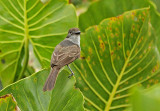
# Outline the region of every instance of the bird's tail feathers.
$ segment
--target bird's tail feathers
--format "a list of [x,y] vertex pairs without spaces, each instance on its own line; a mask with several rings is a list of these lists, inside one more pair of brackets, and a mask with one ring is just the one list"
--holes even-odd
[[43,88],[43,92],[44,91],[50,90],[49,91],[53,89],[54,88],[57,76],[60,69],[61,68],[57,68],[56,66],[52,68],[48,77]]

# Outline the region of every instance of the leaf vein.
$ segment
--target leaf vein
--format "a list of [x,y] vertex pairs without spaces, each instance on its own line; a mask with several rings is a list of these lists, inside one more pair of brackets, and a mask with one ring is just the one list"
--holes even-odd
[[60,9],[63,5],[64,4],[61,5],[53,10],[49,13],[44,16],[32,24],[29,25],[29,27],[31,27],[37,24],[43,20],[48,16],[55,12],[56,10]]
[[110,109],[110,110],[122,108],[132,106],[129,104],[121,104],[123,105],[112,106]]
[[37,39],[49,36],[53,36],[52,37],[59,35],[64,35],[68,32],[63,32],[65,33],[59,33],[51,34],[39,35],[32,35],[29,37],[34,38],[39,38]]
[[85,101],[86,99],[91,105],[92,103],[92,107],[93,106],[99,111],[104,111],[102,109],[89,99],[88,98],[84,96]]
[[20,33],[13,31],[2,29],[0,27],[0,31],[3,32],[9,33],[17,35],[24,36],[24,34],[22,33]]
[[8,11],[10,15],[14,18],[20,23],[23,25],[23,22],[12,13],[8,7],[7,9],[7,7],[3,2],[2,0],[1,2],[3,6],[4,6],[7,11],[7,13]]
[[4,21],[10,24],[11,25],[12,25],[22,30],[24,30],[24,28],[16,24],[15,24],[12,22],[8,20],[0,15],[0,18]]
[[124,76],[125,75],[135,68],[137,66],[147,57],[150,51],[150,49],[147,53],[147,55],[146,53],[144,57],[143,55],[143,58],[133,66],[131,68],[124,72]]
[[103,89],[104,91],[105,89],[106,93],[108,93],[110,96],[110,92],[109,92],[107,88],[106,90],[106,88],[101,82],[98,78],[95,73],[91,67],[91,66],[87,60],[85,59],[89,67],[89,68],[91,71],[94,77],[98,83]]
[[26,93],[23,87],[22,87],[24,94],[29,104],[32,111],[33,111],[33,109],[31,103],[29,102],[29,98],[28,98]]
[[13,4],[10,0],[9,1],[12,6],[21,17],[24,18],[22,14],[20,12]]
[[41,9],[38,10],[37,13],[34,14],[34,15],[29,18],[28,17],[28,21],[29,21],[39,14],[48,4],[44,4]]
[[74,97],[76,95],[75,92],[67,102],[63,108],[62,111],[64,111],[64,110],[67,105],[72,99],[72,97]]
[[145,42],[143,42],[142,46],[140,48],[137,53],[133,56],[131,57],[130,61],[132,61],[141,50],[142,50],[147,40],[145,40]]
[[16,58],[15,60],[14,60],[7,65],[6,64],[6,68],[5,66],[1,71],[2,72],[5,70],[10,66],[14,64],[17,60]]
[[21,9],[24,11],[24,9],[22,5],[19,0],[17,0],[18,3]]
[[109,37],[106,32],[105,30],[105,32],[106,34],[109,47],[110,56],[111,60],[110,58],[111,62],[111,64],[113,68],[113,70],[117,77],[119,76],[119,75],[115,67],[113,59],[111,53],[111,47]]
[[99,62],[106,77],[111,85],[114,86],[113,82],[112,81],[109,77],[108,74],[105,69],[103,64],[102,63],[100,59],[100,57],[98,53],[97,48],[93,40],[91,39],[95,49],[96,53],[98,57]]
[[146,67],[142,67],[144,68],[139,71],[135,73],[126,79],[120,82],[120,85],[131,79],[136,76],[143,71],[153,62],[154,58],[152,58],[152,60],[146,65],[144,66]]
[[124,94],[126,95],[117,96],[119,97],[114,97],[113,100],[116,100],[128,97],[129,96],[131,96],[131,94]]
[[17,52],[19,52],[19,50],[13,50],[9,51],[0,55],[0,57],[7,56],[5,55],[11,54]]
[[35,0],[37,1],[31,6],[33,7],[30,7],[27,11],[27,13],[31,11],[39,2],[39,0]]
[[85,78],[82,73],[77,66],[73,63],[72,63],[74,66],[78,71],[85,82],[93,92],[96,96],[100,98],[100,100],[101,100],[105,103],[107,103],[107,101],[94,89]]
[[68,16],[64,16],[60,18],[50,22],[42,25],[38,27],[34,28],[30,28],[30,31],[34,31],[42,28],[48,25],[54,24],[55,23],[67,17]]
[[129,86],[118,91],[115,93],[119,93],[129,89],[135,86],[136,85],[137,85],[144,82],[148,80],[156,75],[158,75],[156,74],[160,72],[160,70],[159,70],[153,74],[150,76],[149,76],[146,78],[136,83]]
[[122,33],[123,45],[123,52],[124,58],[126,61],[126,56],[124,44],[124,27],[123,26],[124,24],[122,19]]

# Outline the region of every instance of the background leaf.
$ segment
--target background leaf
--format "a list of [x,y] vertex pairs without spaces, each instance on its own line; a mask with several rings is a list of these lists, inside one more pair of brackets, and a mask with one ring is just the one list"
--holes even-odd
[[155,3],[156,6],[155,7],[158,11],[160,14],[160,9],[159,4],[160,6],[160,0],[150,0]]
[[[158,14],[156,10],[158,7],[156,9],[156,5],[152,2],[149,1],[151,0],[123,0],[119,1],[115,0],[109,1],[111,0],[100,0],[96,2],[94,2],[91,4],[86,12],[80,15],[79,20],[79,26],[81,30],[81,31],[85,31],[85,29],[89,27],[94,25],[98,25],[103,19],[111,17],[118,16],[120,14],[125,13],[123,12],[127,11],[140,8],[152,6],[150,10],[153,20],[151,18],[152,23],[155,25],[156,25],[154,19],[156,19],[159,25],[160,14],[158,17],[157,13]],[[159,2],[156,0],[152,0],[155,1],[157,3]],[[157,16],[158,18],[155,17]],[[157,26],[156,28],[158,28]]]
[[69,73],[66,71],[62,71],[59,75],[57,79],[56,84],[54,90],[50,91],[43,92],[42,90],[45,82],[50,71],[45,69],[41,71],[17,82],[7,87],[0,92],[0,95],[4,95],[10,93],[14,96],[20,109],[23,111],[31,111],[29,110],[38,111],[49,111],[58,110],[63,111],[61,110],[68,111],[72,110],[77,111],[83,111],[83,97],[79,90],[74,88],[75,80],[73,76],[70,80],[68,77]]
[[94,25],[98,25],[103,19],[111,17],[118,16],[118,15],[130,10],[137,9],[145,7],[150,7],[150,13],[151,23],[153,27],[153,30],[155,34],[157,37],[157,45],[160,52],[160,33],[160,10],[159,6],[160,2],[159,0],[123,0],[119,1],[115,0],[100,0],[96,2],[93,2],[90,6],[87,11],[79,16],[79,26],[81,30],[81,31],[85,31],[85,29],[89,27]]
[[76,27],[77,25],[77,19],[74,7],[71,5],[67,5],[67,1],[65,0],[51,0],[44,4],[39,0],[0,0],[0,56],[0,78],[3,85],[4,86],[8,85],[14,81],[16,81],[22,77],[24,73],[28,63],[29,53],[29,43],[31,43],[33,47],[35,53],[43,67],[48,67],[49,65],[50,60],[52,52],[57,44],[58,43],[65,38],[66,35],[69,28]]
[[79,87],[84,96],[85,102],[84,107],[89,110],[121,111],[130,105],[128,98],[131,95],[128,92],[129,89],[137,85],[143,85],[144,87],[148,87],[159,82],[160,76],[159,63],[160,65],[159,57],[159,53],[155,44],[155,38],[152,27],[149,21],[149,8],[143,9],[135,10],[127,12],[122,15],[103,20],[103,21],[100,25],[89,28],[82,36],[81,39],[82,52],[81,59],[72,64],[72,68],[77,76],[77,82],[76,86]]
[[145,90],[141,88],[134,89],[134,93],[131,97],[132,103],[132,110],[130,111],[159,111],[160,109],[160,85],[155,85],[155,86],[150,88],[146,90]]
[[11,94],[7,94],[5,95],[0,97],[0,110],[3,111],[20,111],[19,107],[18,107],[16,102],[14,98]]

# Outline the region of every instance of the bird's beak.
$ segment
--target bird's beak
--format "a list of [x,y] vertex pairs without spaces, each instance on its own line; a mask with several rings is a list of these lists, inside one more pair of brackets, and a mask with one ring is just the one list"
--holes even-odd
[[78,31],[76,32],[74,33],[76,34],[80,34],[82,32]]
[[71,35],[72,34],[68,33],[67,37],[68,39]]

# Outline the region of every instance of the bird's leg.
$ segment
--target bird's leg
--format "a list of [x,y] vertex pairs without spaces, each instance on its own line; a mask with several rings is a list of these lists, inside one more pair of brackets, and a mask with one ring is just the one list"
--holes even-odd
[[71,72],[71,74],[67,77],[69,78],[74,75],[74,74],[70,67],[68,66],[70,65],[67,65]]

